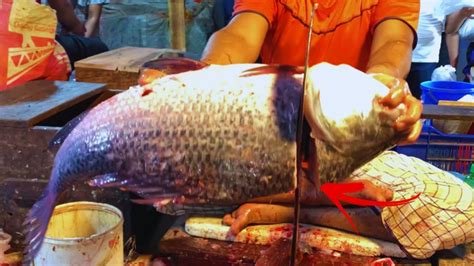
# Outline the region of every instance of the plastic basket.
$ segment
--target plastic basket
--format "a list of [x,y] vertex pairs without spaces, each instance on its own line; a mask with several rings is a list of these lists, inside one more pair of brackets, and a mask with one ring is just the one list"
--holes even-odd
[[447,134],[441,132],[432,126],[430,121],[427,121],[424,126],[423,130],[417,142],[414,144],[402,146],[398,146],[393,150],[406,155],[416,157],[428,162],[441,169],[448,171],[455,171],[467,175],[469,172],[470,165],[474,162],[474,135],[469,135]]
[[438,100],[445,100],[456,101],[464,96],[469,94],[474,96],[474,84],[464,82],[454,81],[427,81],[420,84],[422,92],[421,100],[425,104],[438,104]]

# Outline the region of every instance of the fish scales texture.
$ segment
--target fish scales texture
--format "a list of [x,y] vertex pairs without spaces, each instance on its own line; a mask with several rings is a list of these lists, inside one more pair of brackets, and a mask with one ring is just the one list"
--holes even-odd
[[[290,191],[294,186],[293,178],[295,170],[295,147],[294,140],[299,102],[288,102],[299,98],[288,94],[300,95],[300,86],[276,86],[272,90],[272,84],[267,82],[267,88],[254,86],[252,78],[262,84],[261,77],[249,77],[233,80],[234,85],[226,84],[226,80],[209,81],[202,87],[193,86],[187,79],[193,73],[185,73],[169,78],[164,78],[146,88],[137,87],[119,95],[113,100],[98,106],[68,137],[58,155],[58,168],[66,170],[58,176],[68,176],[71,172],[95,174],[99,173],[118,172],[118,178],[125,188],[133,184],[146,188],[151,186],[163,188],[166,193],[188,197],[202,203],[234,203],[255,197],[280,192]],[[288,114],[277,118],[277,113]],[[273,79],[274,75],[269,75],[268,82]],[[214,73],[210,68],[209,75]]]

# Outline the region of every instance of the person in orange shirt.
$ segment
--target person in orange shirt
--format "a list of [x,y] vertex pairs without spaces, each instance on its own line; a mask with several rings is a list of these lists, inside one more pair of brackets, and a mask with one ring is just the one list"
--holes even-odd
[[[318,2],[315,16],[309,64],[313,65],[322,62],[337,64],[347,64],[367,73],[388,75],[399,80],[398,90],[393,90],[392,95],[399,94],[400,89],[407,86],[404,80],[409,72],[411,60],[411,51],[416,45],[416,30],[419,12],[419,0],[401,1],[377,0],[353,1],[319,0],[274,0],[270,1],[252,0],[235,0],[234,16],[227,26],[213,34],[205,48],[201,60],[211,64],[252,63],[258,61],[267,64],[280,64],[296,66],[304,65],[309,23],[313,3]],[[421,130],[421,123],[419,119],[421,112],[421,103],[409,94],[409,90],[405,88],[403,102],[410,106],[410,116],[401,118],[398,129],[402,131],[411,130],[411,134],[407,137],[406,142],[414,142],[418,137]]]
[[322,62],[328,62],[334,64],[348,64],[368,73],[382,72],[398,78],[404,78],[409,71],[411,50],[416,46],[416,28],[418,23],[419,5],[419,0],[401,1],[377,0],[355,1],[315,0],[275,0],[271,1],[249,0],[236,0],[234,8],[234,17],[226,27],[214,33],[203,52],[202,61],[215,64],[244,63],[256,62],[260,54],[261,63],[270,64],[282,64],[300,66],[304,64],[305,51],[312,5],[313,1],[318,3],[315,15],[311,49],[310,66]]

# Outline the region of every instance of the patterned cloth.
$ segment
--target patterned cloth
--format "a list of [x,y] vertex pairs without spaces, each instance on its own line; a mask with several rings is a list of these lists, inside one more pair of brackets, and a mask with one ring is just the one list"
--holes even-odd
[[74,5],[74,6],[78,5],[82,7],[85,7],[89,5],[98,4],[107,4],[111,2],[108,0],[73,0],[71,1]]
[[473,189],[465,183],[451,174],[417,158],[407,156],[390,151],[384,153],[355,172],[354,179],[367,179],[378,185],[391,188],[394,192],[394,200],[408,199],[418,193],[422,193],[419,198],[405,205],[383,208],[382,217],[385,227],[396,237],[403,248],[412,256],[419,259],[431,257],[436,250],[449,249],[458,245],[474,241],[474,204]]
[[43,78],[47,80],[68,80],[68,77],[72,70],[71,67],[71,63],[67,54],[64,48],[56,40],[53,54],[46,68],[45,73]]
[[[78,6],[85,7],[89,5],[96,4],[106,4],[110,3],[110,0],[71,0],[71,2],[74,7]],[[49,2],[46,0],[37,0],[38,3],[46,4]]]

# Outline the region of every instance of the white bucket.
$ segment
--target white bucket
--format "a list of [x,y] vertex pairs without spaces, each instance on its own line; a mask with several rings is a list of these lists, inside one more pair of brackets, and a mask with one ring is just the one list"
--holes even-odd
[[119,265],[123,265],[124,260],[123,243],[123,217],[121,211],[111,205],[91,202],[74,202],[56,206],[47,230],[45,239],[39,252],[34,261],[34,266],[45,265],[108,265],[112,266]]

